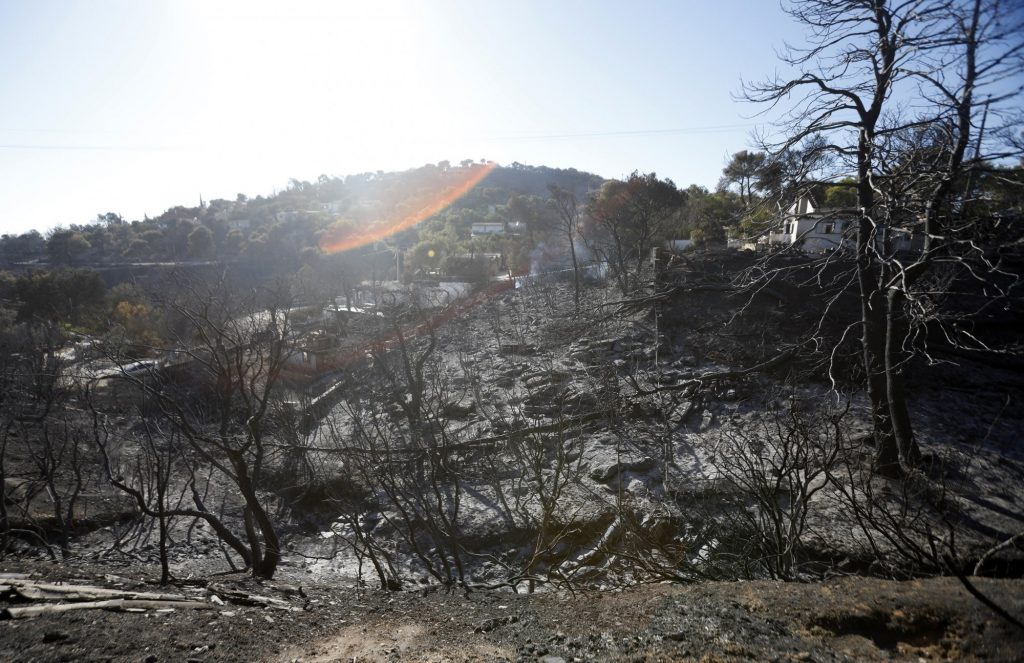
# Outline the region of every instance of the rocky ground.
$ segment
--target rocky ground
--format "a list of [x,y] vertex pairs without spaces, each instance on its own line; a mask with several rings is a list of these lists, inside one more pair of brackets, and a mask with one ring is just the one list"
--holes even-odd
[[[287,569],[279,580],[261,584],[240,575],[214,577],[200,583],[159,590],[185,593],[208,604],[210,609],[122,612],[88,610],[0,622],[0,661],[396,661],[673,661],[680,660],[849,661],[1020,660],[1024,653],[1023,635],[972,598],[954,578],[897,582],[860,578],[839,578],[822,583],[716,582],[688,585],[656,584],[609,592],[515,594],[492,592],[377,592],[330,584],[297,584],[306,579]],[[148,569],[122,569],[122,576],[112,576],[104,569],[21,563],[2,565],[4,571],[28,572],[41,579],[156,591]],[[1024,581],[977,579],[978,586],[1015,615],[1024,614]],[[276,600],[273,607],[241,605],[231,598],[235,593]],[[0,599],[0,609],[18,605],[9,595]]]

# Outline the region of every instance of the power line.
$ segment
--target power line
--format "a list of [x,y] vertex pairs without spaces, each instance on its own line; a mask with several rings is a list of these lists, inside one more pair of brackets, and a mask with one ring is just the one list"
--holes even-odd
[[660,129],[628,130],[555,133],[521,134],[510,134],[490,137],[499,140],[537,140],[610,137],[653,136],[714,133],[735,131],[739,129],[747,129],[756,126],[755,124],[744,123],[738,124]]
[[[755,124],[747,123],[655,129],[567,132],[516,133],[471,137],[468,140],[520,141],[524,142],[600,138],[629,137],[646,137],[680,135],[694,135],[731,132],[738,130],[754,128]],[[1,143],[0,149],[13,150],[37,150],[102,151],[178,151],[186,148],[176,146],[116,145],[111,144],[85,145],[41,143]],[[459,140],[456,136],[451,140]]]
[[55,151],[59,150],[82,151],[178,151],[185,148],[173,146],[137,146],[115,145],[67,145],[61,144],[19,143],[17,144],[0,144],[0,149],[15,150],[51,150]]

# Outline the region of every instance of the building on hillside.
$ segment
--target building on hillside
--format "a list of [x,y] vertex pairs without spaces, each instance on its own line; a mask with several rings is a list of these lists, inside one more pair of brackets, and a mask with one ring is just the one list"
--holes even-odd
[[506,228],[504,222],[474,222],[471,227],[471,235],[475,236],[492,234],[497,235],[502,235],[506,234]]
[[473,283],[461,281],[418,280],[408,284],[394,281],[372,284],[364,281],[356,290],[355,300],[359,302],[361,314],[374,316],[391,307],[413,307],[423,310],[428,310],[445,307],[467,296],[472,292]]
[[478,253],[463,253],[451,255],[447,260],[449,272],[446,276],[460,278],[471,278],[475,276],[482,276],[490,278],[509,271],[504,255],[500,253]]
[[[782,213],[779,225],[758,239],[758,245],[767,247],[792,246],[802,251],[818,253],[839,250],[854,250],[859,212],[849,209],[819,208],[809,193],[801,196]],[[905,228],[882,228],[878,236],[878,242],[891,242],[892,251],[900,252],[921,251],[924,237]]]
[[680,253],[690,250],[694,248],[694,241],[691,239],[671,239],[665,241],[664,246],[669,252]]
[[320,212],[313,210],[287,210],[277,212],[274,216],[276,221],[284,223],[291,223],[301,221],[310,218],[315,218]]
[[830,251],[850,246],[853,236],[852,232],[856,225],[856,212],[833,209],[819,209],[810,195],[802,195],[782,213],[780,225],[770,231],[762,240],[769,245],[795,246],[802,250],[812,252]]
[[519,220],[515,220],[507,223],[506,225],[505,234],[512,235],[517,235],[521,234],[526,231],[527,227],[526,224]]
[[341,356],[340,344],[337,336],[323,332],[315,332],[302,338],[292,346],[292,352],[286,357],[285,364],[286,368],[302,373],[317,374],[335,369],[339,364]]

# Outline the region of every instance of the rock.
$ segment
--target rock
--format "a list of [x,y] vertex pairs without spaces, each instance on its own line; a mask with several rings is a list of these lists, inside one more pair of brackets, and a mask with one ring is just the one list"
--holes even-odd
[[456,402],[446,403],[443,408],[443,412],[445,416],[451,419],[464,419],[475,412],[476,408],[475,403],[469,402],[468,404],[464,404]]
[[643,517],[640,524],[641,530],[645,532],[646,536],[652,541],[663,542],[671,540],[676,532],[676,530],[671,521],[667,519],[649,514]]
[[636,350],[642,348],[643,344],[642,342],[632,339],[624,338],[626,339],[619,339],[612,343],[611,348],[612,352],[617,353],[624,353]]
[[30,485],[30,482],[24,479],[6,477],[3,481],[3,498],[5,503],[14,504],[22,502],[26,499]]
[[583,412],[588,412],[596,410],[599,405],[598,397],[592,391],[583,391],[573,388],[568,391],[564,396],[564,402],[562,406],[563,413],[576,414]]
[[547,410],[551,410],[556,409],[564,394],[564,388],[557,384],[548,384],[540,386],[536,386],[532,388],[528,396],[524,399],[524,403]]
[[646,456],[633,460],[621,460],[617,462],[611,462],[607,464],[599,465],[591,470],[590,477],[594,480],[603,483],[610,481],[618,477],[621,473],[629,471],[634,472],[646,472],[654,468],[658,462],[654,459]]
[[655,381],[660,384],[665,385],[675,384],[682,381],[683,377],[683,372],[673,369],[664,369],[654,377]]
[[639,494],[643,493],[647,490],[647,486],[645,482],[638,478],[633,478],[628,483],[625,489],[628,492],[634,494]]
[[669,419],[678,426],[684,426],[691,427],[696,414],[697,407],[697,403],[693,401],[688,401],[684,400],[670,410],[669,415]]
[[544,655],[540,660],[541,663],[566,663],[565,659],[559,656],[551,655]]
[[533,355],[536,351],[536,347],[531,344],[521,343],[506,343],[499,345],[498,354],[502,356],[523,355]]
[[709,411],[705,410],[703,414],[701,422],[699,426],[698,432],[705,432],[711,428],[714,423],[715,419],[714,414]]
[[560,370],[547,370],[529,375],[522,378],[525,385],[528,389],[535,389],[547,385],[559,385],[572,379],[571,373]]
[[593,361],[596,355],[594,351],[590,348],[576,346],[576,347],[571,346],[567,354],[569,358],[583,362],[588,362]]
[[487,619],[480,623],[473,631],[477,633],[482,633],[489,632],[501,626],[518,622],[518,615],[510,615],[504,617]]

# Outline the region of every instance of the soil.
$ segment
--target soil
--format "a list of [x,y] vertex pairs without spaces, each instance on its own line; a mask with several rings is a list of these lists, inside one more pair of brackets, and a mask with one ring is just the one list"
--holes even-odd
[[[1022,660],[1024,646],[1021,632],[972,598],[954,578],[938,578],[901,582],[847,577],[819,583],[725,582],[644,585],[619,591],[566,593],[448,592],[436,589],[390,593],[333,584],[306,584],[299,569],[285,569],[278,581],[259,583],[243,575],[223,575],[173,589],[208,601],[229,589],[285,601],[293,609],[210,603],[211,609],[129,613],[89,610],[0,622],[0,661],[496,661],[731,661],[740,660],[819,661]],[[20,562],[3,566],[5,572],[31,572],[35,578],[123,588],[151,585],[150,567],[121,569],[122,576],[110,576],[107,569]],[[1024,615],[1024,580],[975,579],[979,588],[1013,614]],[[0,600],[0,608],[14,605],[10,597]]]

